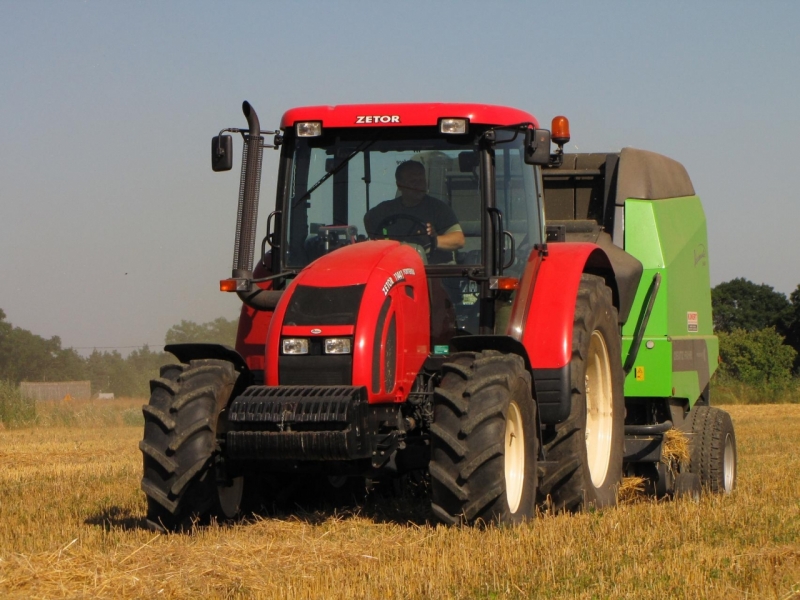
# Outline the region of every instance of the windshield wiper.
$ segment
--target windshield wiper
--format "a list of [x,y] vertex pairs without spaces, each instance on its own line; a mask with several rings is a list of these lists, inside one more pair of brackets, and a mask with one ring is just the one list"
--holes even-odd
[[339,164],[335,168],[328,172],[321,178],[310,188],[300,196],[292,199],[291,204],[292,209],[296,208],[299,203],[309,198],[311,194],[331,177],[343,169],[349,162],[353,158],[360,152],[367,149],[382,137],[378,135],[374,139],[365,141],[360,145]]

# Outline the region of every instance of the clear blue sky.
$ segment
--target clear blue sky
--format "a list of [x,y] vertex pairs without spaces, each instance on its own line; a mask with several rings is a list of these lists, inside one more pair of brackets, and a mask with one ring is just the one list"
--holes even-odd
[[[740,276],[789,294],[800,282],[800,166],[796,149],[800,131],[800,2],[487,2],[483,1],[363,2],[57,2],[0,0],[0,125],[0,305],[12,323],[77,348],[160,345],[168,328],[185,318],[199,322],[238,315],[238,299],[218,292],[218,280],[230,274],[239,173],[213,174],[209,166],[210,137],[223,127],[244,125],[240,107],[245,98],[257,108],[263,127],[276,126],[283,111],[295,105],[396,101],[469,101],[512,105],[532,112],[545,124],[558,113],[571,118],[571,151],[616,151],[627,145],[661,152],[685,164],[704,203],[709,224],[712,285]],[[260,215],[265,216],[274,204],[276,153],[266,152]]]

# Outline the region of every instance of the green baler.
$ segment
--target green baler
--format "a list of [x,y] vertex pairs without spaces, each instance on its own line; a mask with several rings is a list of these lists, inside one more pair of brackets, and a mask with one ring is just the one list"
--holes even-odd
[[625,250],[641,261],[644,269],[629,319],[622,328],[624,357],[628,355],[641,316],[646,308],[646,299],[656,277],[660,274],[660,284],[633,369],[626,377],[625,396],[685,398],[691,406],[701,397],[707,400],[709,379],[717,368],[718,342],[713,334],[709,276],[706,223],[699,197],[693,196],[655,200],[626,199],[624,203],[625,221]]
[[[565,154],[552,166],[543,170],[548,242],[594,242],[606,251],[614,276],[605,275],[614,288],[622,339],[622,360],[625,370],[625,472],[630,475],[643,475],[655,483],[653,491],[660,494],[685,491],[696,492],[700,483],[715,491],[730,492],[735,485],[736,449],[732,423],[727,413],[709,405],[709,381],[718,366],[718,339],[713,333],[706,220],[700,200],[683,165],[671,159],[648,151],[626,148],[619,153]],[[664,456],[664,441],[673,428],[689,434],[690,466],[681,473]]]

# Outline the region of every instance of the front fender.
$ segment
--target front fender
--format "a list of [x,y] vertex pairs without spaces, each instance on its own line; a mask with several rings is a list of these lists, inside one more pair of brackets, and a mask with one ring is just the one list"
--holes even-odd
[[237,371],[241,373],[250,373],[244,358],[233,348],[227,345],[210,343],[176,343],[165,345],[164,350],[173,354],[183,363],[188,363],[192,360],[209,359],[215,359],[224,360],[232,363]]

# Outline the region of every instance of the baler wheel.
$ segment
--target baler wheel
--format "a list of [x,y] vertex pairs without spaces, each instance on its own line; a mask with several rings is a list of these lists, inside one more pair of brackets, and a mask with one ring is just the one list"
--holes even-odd
[[243,490],[243,477],[236,477],[226,484],[219,484],[215,462],[220,457],[216,438],[220,414],[227,402],[237,378],[233,364],[222,360],[195,360],[188,364],[162,366],[160,377],[151,381],[151,396],[149,404],[143,407],[145,421],[144,436],[140,446],[143,456],[144,473],[141,486],[147,497],[147,524],[151,529],[159,531],[177,531],[189,529],[195,521],[211,515],[225,520],[234,517],[238,512]]
[[612,301],[612,293],[602,277],[584,274],[581,279],[574,316],[571,367],[571,408],[569,416],[565,421],[543,431],[546,460],[558,463],[546,475],[539,488],[543,500],[549,496],[549,505],[557,511],[575,511],[587,506],[601,507],[615,504],[617,488],[621,481],[624,437],[624,407],[623,374],[617,312]]
[[482,523],[517,524],[534,515],[537,483],[537,465],[538,443],[536,423],[536,407],[531,396],[531,379],[520,356],[487,350],[479,353],[466,352],[453,355],[443,368],[444,375],[434,397],[434,418],[432,428],[432,452],[429,467],[431,477],[432,509],[437,519],[445,524]]
[[735,434],[732,421],[728,413],[716,407],[702,406],[695,406],[690,412],[687,419],[691,428],[689,472],[699,474],[702,486],[715,493],[731,493],[735,487],[737,468],[737,456]]

